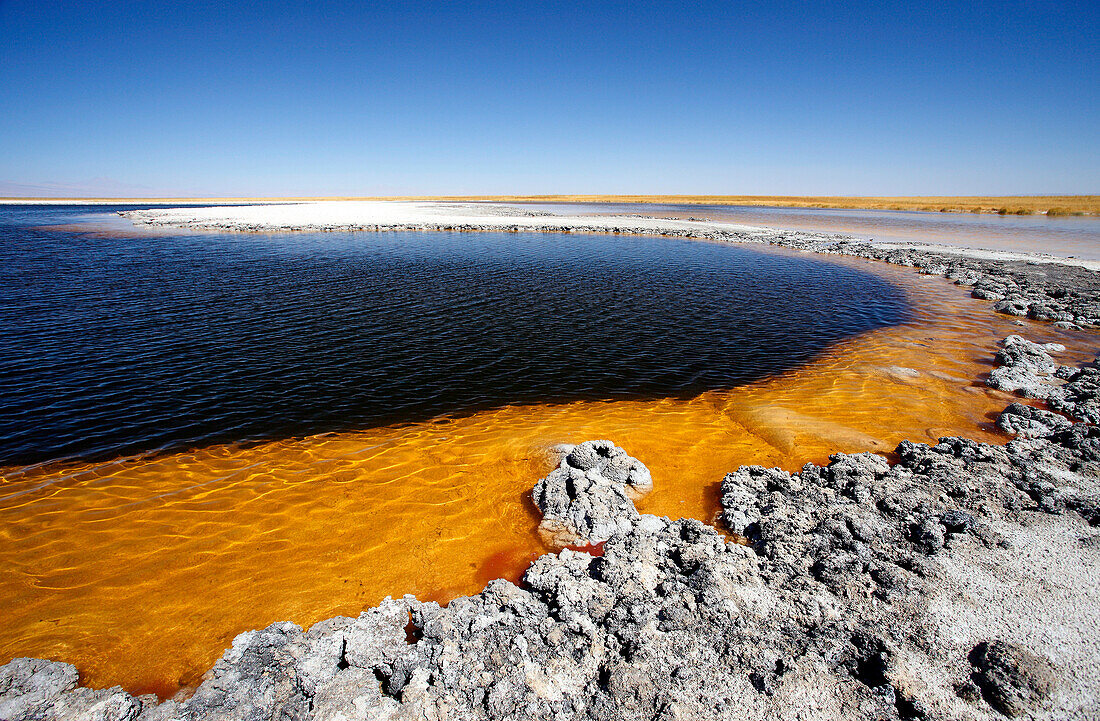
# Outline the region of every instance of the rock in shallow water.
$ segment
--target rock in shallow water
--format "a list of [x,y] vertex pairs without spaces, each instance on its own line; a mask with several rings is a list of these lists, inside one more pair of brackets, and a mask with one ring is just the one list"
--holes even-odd
[[652,479],[649,471],[643,464],[609,441],[595,440],[564,448],[559,466],[535,484],[532,498],[544,517],[539,531],[551,546],[599,544],[614,535],[628,532],[638,516],[631,499],[639,497],[652,489]]
[[1000,366],[990,373],[987,384],[992,387],[1009,392],[1019,392],[1029,398],[1048,398],[1055,388],[1046,381],[1059,369],[1059,365],[1048,353],[1065,350],[1064,346],[1053,344],[1040,345],[1024,339],[1016,334],[1002,340],[1002,349],[996,354],[996,361]]
[[1025,438],[1047,437],[1058,431],[1067,429],[1072,425],[1072,421],[1055,413],[1020,403],[1013,403],[1000,414],[997,421],[997,426],[1007,432],[1015,434]]

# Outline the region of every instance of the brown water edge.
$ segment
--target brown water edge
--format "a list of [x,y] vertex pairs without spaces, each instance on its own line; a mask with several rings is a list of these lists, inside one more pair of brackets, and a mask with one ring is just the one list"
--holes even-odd
[[73,662],[90,686],[120,685],[134,693],[153,691],[164,697],[197,682],[237,633],[283,619],[305,626],[336,614],[355,614],[385,597],[407,593],[442,601],[479,590],[494,577],[515,578],[542,551],[528,489],[552,464],[548,449],[557,443],[609,437],[651,467],[656,489],[638,505],[643,512],[714,520],[719,484],[725,472],[753,462],[792,470],[837,451],[890,451],[900,440],[931,441],[955,433],[990,442],[1005,442],[991,422],[1012,397],[982,385],[996,341],[1011,333],[1069,345],[1062,362],[1090,361],[1098,334],[1065,332],[1031,321],[1023,329],[945,280],[861,259],[835,258],[887,278],[906,289],[917,312],[913,322],[848,340],[802,368],[744,387],[702,394],[692,399],[513,406],[469,416],[244,446],[226,445],[98,464],[67,464],[0,471],[0,608],[5,609],[0,664],[15,656],[37,656]]

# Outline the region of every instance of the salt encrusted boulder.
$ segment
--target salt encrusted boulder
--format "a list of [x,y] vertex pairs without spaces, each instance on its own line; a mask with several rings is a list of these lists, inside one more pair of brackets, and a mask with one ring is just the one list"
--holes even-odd
[[1052,394],[1054,386],[1047,382],[1059,368],[1059,364],[1048,353],[1065,350],[1064,346],[1052,343],[1041,345],[1028,341],[1017,335],[1012,335],[1004,339],[995,359],[999,366],[991,373],[987,383],[991,387],[1010,392],[1019,392],[1029,398],[1047,398]]
[[1056,432],[1068,429],[1072,425],[1072,421],[1056,413],[1037,408],[1020,403],[1013,403],[1000,414],[997,421],[997,426],[1003,430],[1025,438],[1048,437]]
[[302,690],[301,674],[287,648],[301,638],[301,629],[291,622],[274,623],[264,629],[240,634],[234,640],[232,646],[217,663],[186,705],[187,714],[181,718],[202,718],[217,721],[239,718],[264,718],[303,719],[308,714],[308,700]]
[[761,514],[758,500],[762,494],[774,492],[782,493],[799,482],[788,473],[777,468],[765,468],[761,466],[742,466],[736,471],[725,476],[721,486],[722,519],[731,530],[743,536],[749,534],[749,528],[760,520]]
[[408,641],[407,627],[420,628],[441,609],[435,602],[422,603],[409,595],[400,600],[386,599],[377,607],[366,611],[357,618],[338,617],[320,622],[303,635],[302,640],[293,650],[299,668],[305,672],[304,692],[312,699],[312,719],[319,721],[365,718],[384,720],[410,718],[393,696],[393,690],[417,683],[413,672],[417,659],[414,648]]
[[[1085,423],[1100,424],[1100,368],[1096,367],[1100,357],[1092,365],[1079,368],[1059,365],[1048,353],[1064,350],[1064,346],[1051,343],[1040,345],[1016,336],[1010,336],[1003,341],[1003,348],[996,354],[996,361],[1001,365],[990,374],[987,385],[1007,391],[1018,391],[1028,397],[1046,400],[1053,410]],[[1016,403],[1006,408],[998,420],[998,426],[1007,431],[1026,437],[1040,437],[1069,428],[1073,423],[1062,416]],[[1061,386],[1057,380],[1067,381]]]
[[[1097,367],[1063,368],[1059,374],[1068,380],[1067,384],[1057,388],[1057,392],[1051,393],[1049,400],[1051,407],[1087,423],[1100,424],[1100,371]],[[1100,357],[1093,363],[1100,363]]]
[[994,303],[994,311],[1008,315],[1019,316],[1028,316],[1029,306],[1026,298],[1018,297],[1012,298],[1005,298]]
[[639,515],[632,501],[652,489],[652,479],[649,471],[643,464],[609,441],[597,440],[560,448],[563,455],[558,467],[535,484],[532,498],[544,517],[539,531],[549,543],[555,546],[597,544],[617,534],[628,533]]
[[[411,672],[418,663],[414,647],[408,643],[406,629],[410,623],[422,625],[441,610],[436,602],[422,603],[410,596],[400,600],[388,599],[356,618],[336,617],[319,622],[305,632],[293,623],[276,623],[264,629],[240,634],[190,698],[183,702],[169,701],[143,712],[140,721],[235,721],[239,719],[271,719],[333,721],[364,718],[377,719],[399,719],[412,718],[391,694],[392,688],[403,688],[415,681]],[[103,718],[122,721],[127,717],[109,716]]]

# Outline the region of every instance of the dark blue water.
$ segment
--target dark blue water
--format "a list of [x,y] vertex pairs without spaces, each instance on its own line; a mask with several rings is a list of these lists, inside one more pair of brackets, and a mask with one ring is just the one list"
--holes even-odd
[[132,237],[42,229],[42,224],[69,223],[116,208],[0,207],[0,463],[21,464],[66,457],[97,458],[138,451],[218,442],[289,437],[464,413],[509,404],[601,399],[691,396],[703,390],[729,388],[801,364],[844,337],[903,321],[908,316],[903,292],[877,277],[803,255],[758,251],[740,246],[662,238],[536,234],[466,233],[154,234]]

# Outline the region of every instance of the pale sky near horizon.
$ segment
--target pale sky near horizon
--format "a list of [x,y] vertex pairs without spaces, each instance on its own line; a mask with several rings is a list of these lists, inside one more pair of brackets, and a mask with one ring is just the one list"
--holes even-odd
[[1100,4],[1093,2],[924,3],[622,2],[588,3],[296,3],[44,2],[0,0],[0,195],[209,196],[608,193],[867,195],[1100,194]]

